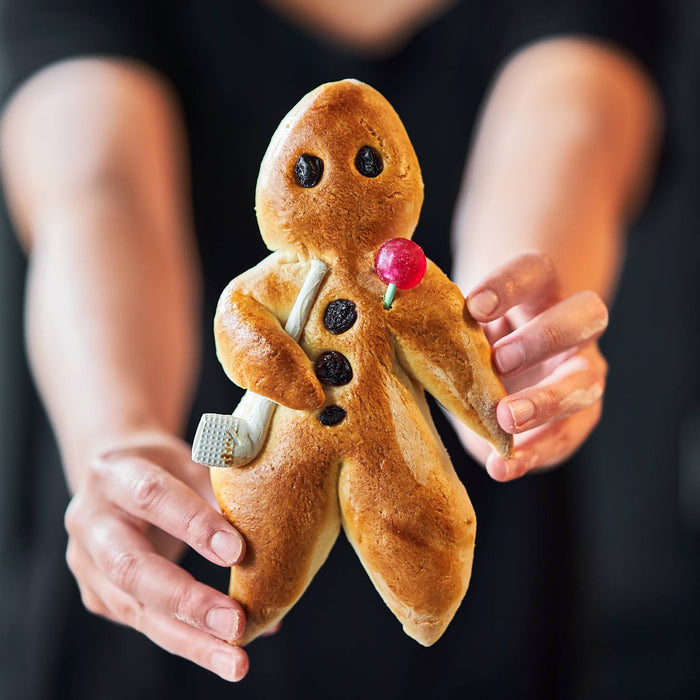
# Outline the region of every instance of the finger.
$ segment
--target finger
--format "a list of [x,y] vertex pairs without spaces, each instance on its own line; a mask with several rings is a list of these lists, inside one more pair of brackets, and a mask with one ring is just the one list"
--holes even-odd
[[494,346],[494,362],[499,372],[505,376],[514,376],[553,356],[595,339],[600,336],[607,326],[608,320],[607,306],[595,292],[586,290],[573,295],[549,308],[509,335],[499,340]]
[[598,422],[602,411],[602,402],[598,401],[594,405],[563,420],[541,426],[521,436],[522,440],[517,444],[513,458],[506,460],[494,450],[486,461],[486,470],[494,480],[502,482],[513,480],[533,470],[556,466],[572,456],[580,447]]
[[519,305],[540,309],[553,300],[557,298],[559,285],[554,265],[549,257],[537,251],[528,251],[512,257],[481,280],[467,296],[467,305],[470,312],[477,321],[488,322],[502,316],[513,307]]
[[234,647],[216,638],[144,605],[105,579],[85,552],[84,560],[78,564],[81,574],[81,587],[92,591],[99,589],[100,593],[95,595],[99,600],[105,611],[104,616],[114,621],[131,627],[144,634],[165,650],[189,660],[229,681],[238,681],[244,677],[248,669],[248,657],[244,650],[238,647]]
[[490,345],[492,346],[503,337],[513,332],[514,328],[507,316],[503,316],[493,321],[483,324],[482,327]]
[[260,636],[266,637],[267,636],[272,636],[279,632],[282,626],[282,621],[279,621],[274,625],[270,628],[261,634]]
[[93,590],[82,583],[78,582],[78,585],[82,602],[87,611],[95,615],[109,619],[111,619],[111,615],[109,610]]
[[[132,526],[111,515],[92,517],[91,527],[84,540],[85,549],[97,568],[109,582],[141,603],[184,622],[192,626],[226,640],[236,639],[243,633],[245,625],[245,615],[240,605],[222,593],[197,581],[189,574],[172,562],[158,555],[147,540]],[[92,586],[98,595],[103,594],[98,582]]]
[[70,540],[66,552],[66,561],[71,572],[76,580],[84,607],[91,613],[100,616],[113,619],[110,611],[93,589],[86,583],[85,562],[89,561],[89,557],[79,545],[76,545],[74,540]]
[[142,523],[136,520],[137,527],[152,544],[155,551],[166,559],[176,562],[180,561],[187,546],[186,544],[170,535],[154,525],[148,525],[142,530]]
[[231,646],[204,633],[196,630],[181,622],[158,613],[146,610],[142,619],[142,627],[140,631],[162,648],[169,652],[188,659],[229,681],[239,681],[246,675],[249,665],[248,656],[242,648]]
[[92,470],[110,485],[107,494],[112,502],[127,512],[154,525],[189,545],[204,557],[217,564],[231,566],[239,562],[244,557],[245,541],[223,516],[217,512],[195,492],[164,469],[141,457],[112,454],[97,460],[92,466]]
[[590,407],[602,397],[605,385],[605,377],[604,360],[600,356],[600,362],[594,362],[584,355],[576,354],[565,361],[554,370],[549,377],[534,386],[523,389],[501,400],[497,407],[497,418],[502,428],[508,433],[521,433],[551,421],[558,420]]

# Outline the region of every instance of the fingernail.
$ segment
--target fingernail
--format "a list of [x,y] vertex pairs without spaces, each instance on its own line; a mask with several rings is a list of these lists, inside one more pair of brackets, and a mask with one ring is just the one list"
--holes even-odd
[[483,316],[481,317],[489,316],[496,308],[498,304],[498,296],[491,290],[485,290],[468,299],[468,309],[472,315]]
[[218,607],[210,610],[206,617],[206,624],[214,633],[223,638],[229,640],[238,637],[239,615],[234,609],[228,608]]
[[236,674],[236,661],[234,657],[231,653],[223,651],[218,651],[213,654],[211,659],[212,669],[223,678],[229,681],[234,681]]
[[518,398],[507,403],[508,409],[509,409],[515,426],[521,426],[532,418],[535,413],[535,408],[534,404],[531,400],[524,398]]
[[503,374],[514,371],[522,366],[525,361],[525,354],[522,346],[518,343],[511,343],[500,348],[495,351],[495,360],[498,370]]
[[231,565],[237,562],[243,550],[243,540],[238,536],[226,531],[218,531],[211,537],[211,548],[214,553],[227,564]]

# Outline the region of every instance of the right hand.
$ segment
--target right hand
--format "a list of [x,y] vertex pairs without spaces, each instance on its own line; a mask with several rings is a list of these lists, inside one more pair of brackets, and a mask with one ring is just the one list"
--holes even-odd
[[66,511],[65,523],[69,536],[66,559],[79,587],[84,605],[89,611],[140,631],[165,650],[188,659],[230,681],[241,680],[248,670],[248,659],[244,650],[226,643],[239,637],[245,628],[245,615],[240,605],[222,593],[197,581],[174,562],[188,545],[214,564],[227,567],[238,563],[246,553],[243,537],[207,502],[208,470],[191,462],[189,445],[170,436],[158,436],[136,446],[125,446],[100,455],[90,465]]
[[[502,379],[508,395],[498,403],[497,417],[502,429],[514,435],[514,456],[507,460],[482,440],[464,430],[459,433],[465,446],[483,461],[489,474],[498,481],[514,480],[535,469],[550,468],[562,463],[578,450],[600,419],[608,365],[597,347],[597,341],[608,325],[608,309],[598,294],[587,289],[561,298],[559,276],[551,259],[540,252],[527,250],[514,255],[484,277],[468,296],[467,303],[472,316],[481,324],[494,351],[494,364]],[[482,307],[487,300],[490,308]]]

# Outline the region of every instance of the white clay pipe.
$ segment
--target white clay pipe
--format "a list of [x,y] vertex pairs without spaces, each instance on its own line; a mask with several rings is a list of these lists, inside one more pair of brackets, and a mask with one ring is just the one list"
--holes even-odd
[[[248,389],[232,414],[204,414],[201,419],[194,438],[192,450],[192,460],[207,467],[234,467],[246,465],[256,457],[263,445],[276,403]],[[320,259],[313,259],[303,283],[292,307],[284,330],[297,342],[305,325],[322,281],[328,270],[328,266]]]

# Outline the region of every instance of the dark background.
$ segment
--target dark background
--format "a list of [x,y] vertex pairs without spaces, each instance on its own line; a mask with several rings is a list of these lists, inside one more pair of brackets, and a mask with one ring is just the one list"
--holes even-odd
[[[250,676],[236,688],[167,655],[136,634],[96,619],[82,610],[76,588],[65,567],[62,514],[68,499],[55,450],[23,358],[21,316],[24,263],[5,217],[0,248],[0,698],[174,698],[226,693],[233,698],[356,698],[700,698],[700,410],[698,305],[700,301],[698,214],[700,13],[692,4],[549,2],[463,2],[393,55],[380,60],[361,59],[306,36],[252,3],[172,2],[166,12],[150,3],[52,3],[33,1],[0,5],[0,49],[3,95],[47,61],[82,53],[117,53],[149,61],[164,72],[181,93],[191,139],[195,216],[208,282],[204,328],[209,328],[216,296],[229,279],[265,255],[254,220],[251,200],[259,161],[277,121],[300,96],[322,81],[354,75],[384,91],[404,120],[424,170],[426,202],[416,239],[441,266],[449,268],[447,231],[476,112],[495,70],[512,50],[552,32],[587,33],[613,40],[635,53],[656,79],[666,104],[667,134],[652,196],[629,235],[626,264],[603,347],[611,367],[603,421],[579,455],[562,469],[506,485],[493,484],[462,452],[445,422],[436,414],[438,425],[479,516],[479,533],[472,586],[446,636],[432,649],[422,649],[403,635],[342,538],[303,599],[288,616],[279,636],[252,644]],[[215,362],[206,361],[194,414],[231,409],[236,396]],[[186,566],[223,590],[227,578],[191,556]],[[220,238],[234,230],[247,249],[233,264]],[[205,355],[213,359],[213,343],[207,330]],[[152,40],[155,26],[168,42]]]

